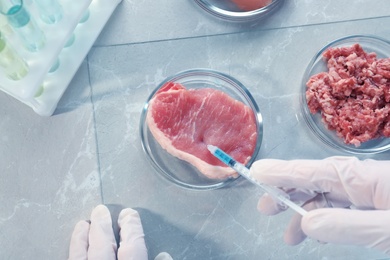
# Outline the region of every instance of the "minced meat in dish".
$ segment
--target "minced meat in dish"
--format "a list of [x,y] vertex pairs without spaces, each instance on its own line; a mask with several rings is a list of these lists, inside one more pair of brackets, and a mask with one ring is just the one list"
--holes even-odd
[[309,109],[312,114],[320,112],[322,116],[322,120],[330,130],[335,130],[338,136],[342,138],[346,144],[352,144],[358,147],[362,143],[382,136],[386,137],[390,137],[390,58],[378,59],[376,53],[366,53],[358,43],[348,47],[329,48],[323,54],[323,58],[327,62],[328,72],[323,72],[312,76],[307,83],[306,98]]

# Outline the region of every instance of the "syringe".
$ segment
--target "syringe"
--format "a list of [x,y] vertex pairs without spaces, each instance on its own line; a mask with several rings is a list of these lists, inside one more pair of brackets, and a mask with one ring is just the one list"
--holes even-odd
[[219,148],[215,146],[211,145],[207,145],[208,150],[217,158],[227,165],[232,168],[236,171],[242,176],[254,184],[255,184],[261,188],[267,193],[275,199],[283,206],[288,206],[295,211],[301,215],[306,215],[307,211],[290,200],[289,195],[283,191],[277,188],[260,182],[251,176],[250,170],[240,163],[236,161],[229,155]]

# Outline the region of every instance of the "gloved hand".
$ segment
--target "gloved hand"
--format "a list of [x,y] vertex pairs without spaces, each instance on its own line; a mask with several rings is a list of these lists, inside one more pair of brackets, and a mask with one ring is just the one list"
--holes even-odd
[[[265,159],[257,161],[251,167],[251,174],[259,181],[271,185],[284,188],[294,202],[302,202],[305,209],[309,211],[303,218],[297,214],[293,217],[284,235],[284,239],[287,244],[294,245],[303,241],[307,236],[320,241],[334,243],[364,246],[377,249],[390,255],[390,161],[383,161],[367,160],[361,161],[353,157],[330,157],[323,160],[297,160],[287,161],[271,159]],[[269,196],[265,194],[259,201],[258,206],[259,211],[268,215],[274,215],[286,209],[279,205]]]
[[[144,239],[144,234],[142,224],[138,212],[130,208],[123,209],[120,213],[118,219],[118,223],[120,230],[120,242],[118,251],[112,225],[111,216],[107,207],[103,205],[99,205],[91,212],[91,221],[79,221],[75,227],[71,239],[69,251],[69,260],[84,259],[92,260],[97,259],[112,260],[116,259],[123,260],[148,260],[147,250]],[[171,260],[170,254],[162,253],[155,258],[162,260]]]

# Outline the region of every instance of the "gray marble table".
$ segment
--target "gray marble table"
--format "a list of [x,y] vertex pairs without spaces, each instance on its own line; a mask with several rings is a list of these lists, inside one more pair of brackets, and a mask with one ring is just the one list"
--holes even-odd
[[[370,34],[390,39],[390,1],[386,0],[325,0],[285,0],[277,11],[260,22],[252,24],[233,23],[218,19],[205,12],[191,0],[123,0],[95,43],[61,100],[53,116],[40,118],[30,108],[0,92],[0,259],[67,259],[71,231],[79,219],[88,219],[92,208],[101,203],[108,205],[114,217],[124,207],[133,207],[141,213],[150,260],[162,251],[167,251],[176,259],[374,259],[385,258],[383,254],[374,250],[350,246],[320,244],[309,239],[297,246],[286,246],[283,241],[283,232],[291,215],[290,211],[275,217],[262,216],[255,210],[259,194],[253,186],[244,181],[238,181],[233,187],[209,191],[193,191],[180,188],[158,176],[144,155],[139,137],[139,119],[145,100],[158,83],[167,77],[180,71],[193,68],[209,68],[229,74],[243,83],[251,91],[261,110],[264,121],[264,138],[258,158],[323,158],[341,153],[324,146],[310,133],[303,119],[299,105],[299,94],[302,75],[311,58],[323,46],[333,40],[351,34]],[[373,156],[378,159],[388,159],[389,152]]]

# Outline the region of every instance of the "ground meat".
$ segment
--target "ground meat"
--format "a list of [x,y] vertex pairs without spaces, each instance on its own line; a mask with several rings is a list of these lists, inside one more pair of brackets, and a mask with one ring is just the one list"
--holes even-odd
[[323,72],[312,76],[305,85],[307,85],[306,98],[309,109],[312,114],[320,112],[322,116],[322,120],[330,130],[335,130],[338,136],[343,139],[345,143],[355,145],[357,148],[362,143],[382,136],[390,137],[390,58],[377,59],[376,53],[366,53],[359,44],[354,44],[353,46],[327,49],[323,54],[323,58],[327,62],[328,72]]

